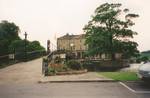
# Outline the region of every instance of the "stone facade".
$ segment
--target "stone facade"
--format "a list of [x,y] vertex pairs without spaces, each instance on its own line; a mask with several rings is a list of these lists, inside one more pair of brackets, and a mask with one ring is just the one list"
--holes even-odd
[[78,35],[71,35],[67,34],[57,39],[57,50],[63,50],[78,51],[83,51],[87,50],[87,46],[85,44],[85,35],[84,34]]
[[71,35],[67,34],[63,36],[58,38],[57,41],[57,50],[67,50],[72,52],[75,53],[76,56],[81,57],[82,57],[83,51],[84,53],[87,49],[88,47],[89,46],[85,45],[85,35],[84,34],[78,35]]

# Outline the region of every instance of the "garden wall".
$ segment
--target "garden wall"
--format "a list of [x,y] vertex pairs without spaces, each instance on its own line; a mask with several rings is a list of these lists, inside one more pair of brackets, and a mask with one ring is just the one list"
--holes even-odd
[[84,69],[85,68],[89,70],[87,71],[114,71],[119,69],[125,67],[129,66],[129,64],[127,60],[120,60],[116,61],[108,60],[101,60],[97,61],[82,61],[82,65]]

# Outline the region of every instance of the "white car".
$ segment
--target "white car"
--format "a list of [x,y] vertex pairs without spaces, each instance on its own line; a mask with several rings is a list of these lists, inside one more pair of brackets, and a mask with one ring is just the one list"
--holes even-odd
[[150,80],[150,62],[146,63],[145,63],[140,66],[138,72],[138,77],[143,80]]

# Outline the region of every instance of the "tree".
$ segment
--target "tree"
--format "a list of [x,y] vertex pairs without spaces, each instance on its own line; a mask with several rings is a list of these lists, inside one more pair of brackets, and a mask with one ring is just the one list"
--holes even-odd
[[41,51],[45,51],[45,48],[40,45],[39,41],[33,41],[29,43],[27,47],[27,50],[30,51],[36,51],[40,50]]
[[9,43],[7,39],[0,39],[0,55],[4,55],[8,53],[8,47]]
[[[9,46],[9,52],[14,53],[14,52],[17,53],[25,52],[25,40],[23,40],[19,39],[21,40],[16,40],[12,41],[10,45]],[[29,44],[29,41],[26,41],[27,45]]]
[[9,40],[9,41],[17,39],[20,39],[18,35],[18,33],[20,30],[18,26],[13,23],[11,23],[7,21],[2,21],[0,24],[0,38],[5,38]]
[[20,31],[18,26],[17,26],[13,23],[11,23],[7,21],[2,21],[0,24],[0,55],[4,55],[9,53],[8,48],[8,47],[13,40],[20,39],[18,35],[19,30]]
[[[30,60],[35,58],[38,57],[42,56],[45,51],[45,48],[41,46],[39,42],[37,41],[29,42],[31,41],[26,40],[22,40],[19,36],[18,34],[20,30],[18,26],[13,23],[6,21],[2,21],[0,24],[0,56],[5,57],[5,59],[7,58],[8,54],[12,53],[15,54],[15,59],[18,60],[24,60],[26,61],[27,59]],[[2,59],[4,59],[3,57]]]
[[[14,40],[9,46],[9,50],[10,52],[14,52],[14,51],[18,53],[25,52],[25,40]],[[45,51],[45,48],[40,45],[39,41],[35,41],[31,42],[27,40],[26,42],[27,44],[26,48],[27,46],[27,52],[40,51]]]
[[136,42],[129,40],[132,39],[134,35],[137,35],[137,32],[131,30],[130,27],[131,27],[135,24],[132,19],[140,16],[136,14],[129,13],[129,9],[121,9],[121,4],[110,4],[106,3],[101,5],[95,10],[95,15],[92,16],[92,20],[88,22],[88,23],[83,29],[86,33],[86,43],[88,46],[88,53],[91,55],[101,54],[103,53],[107,54],[111,54],[112,60],[115,60],[115,55],[116,53],[120,53],[122,54],[124,58],[128,58],[132,56],[136,56],[139,52],[137,48],[138,44]]

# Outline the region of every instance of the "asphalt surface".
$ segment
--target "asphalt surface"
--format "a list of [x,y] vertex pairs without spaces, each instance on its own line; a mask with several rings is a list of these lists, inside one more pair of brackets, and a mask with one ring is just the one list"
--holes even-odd
[[140,93],[141,92],[146,93],[150,93],[150,83],[148,82],[138,81],[140,82],[124,82],[124,84],[134,91],[136,93]]
[[150,94],[145,94],[139,93],[141,94],[134,93],[129,90],[117,82],[106,82],[108,83],[100,82],[95,82],[91,83],[56,83],[34,84],[24,84],[4,85],[0,85],[0,98],[150,98]]

